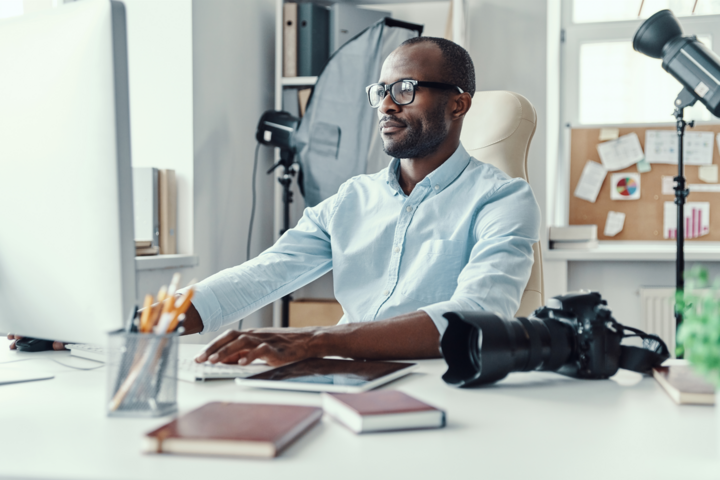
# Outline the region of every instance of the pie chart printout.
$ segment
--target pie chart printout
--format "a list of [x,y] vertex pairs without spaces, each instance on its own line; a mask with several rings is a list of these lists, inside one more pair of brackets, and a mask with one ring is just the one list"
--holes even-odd
[[611,188],[610,192],[611,200],[638,200],[641,195],[641,183],[640,174],[636,173],[627,172],[625,173],[621,173],[613,174],[611,178]]
[[630,197],[634,195],[637,191],[638,187],[637,183],[630,177],[627,177],[620,179],[616,186],[616,188],[619,194],[625,197]]

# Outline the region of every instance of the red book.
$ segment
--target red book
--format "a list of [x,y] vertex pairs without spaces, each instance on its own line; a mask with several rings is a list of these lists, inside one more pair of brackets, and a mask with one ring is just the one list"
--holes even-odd
[[153,431],[146,434],[143,450],[147,453],[166,453],[256,457],[269,458],[277,456],[280,452],[320,420],[323,412],[321,408],[301,406],[212,402],[192,411]]
[[378,390],[355,394],[323,394],[323,407],[326,413],[332,416],[356,433],[364,432],[444,427],[446,423],[446,417],[445,412],[418,400],[402,392],[394,390]]

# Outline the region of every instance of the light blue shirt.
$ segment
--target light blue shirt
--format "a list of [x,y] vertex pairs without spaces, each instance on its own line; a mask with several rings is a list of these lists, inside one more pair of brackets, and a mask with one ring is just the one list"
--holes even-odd
[[523,179],[512,179],[495,167],[475,160],[461,145],[449,159],[415,186],[410,195],[405,195],[398,182],[399,159],[393,159],[388,168],[376,174],[355,176],[343,184],[336,195],[305,211],[296,227],[288,231],[270,248],[254,259],[211,276],[197,284],[193,302],[204,323],[203,333],[217,330],[290,293],[333,269],[335,295],[345,312],[339,323],[376,321],[419,310],[426,311],[442,334],[448,325],[442,314],[451,311],[491,311],[507,317],[514,316],[530,275],[533,259],[532,245],[538,241],[540,212],[530,187]]

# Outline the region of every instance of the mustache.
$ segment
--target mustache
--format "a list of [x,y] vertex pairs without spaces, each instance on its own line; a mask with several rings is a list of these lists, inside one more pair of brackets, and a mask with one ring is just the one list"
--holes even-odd
[[382,122],[391,121],[402,124],[403,126],[407,126],[407,123],[399,118],[391,115],[384,115],[383,117],[379,119],[378,125],[382,123]]

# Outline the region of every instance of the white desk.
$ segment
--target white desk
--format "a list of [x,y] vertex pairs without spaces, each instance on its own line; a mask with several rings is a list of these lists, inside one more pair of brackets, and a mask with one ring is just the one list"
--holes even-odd
[[[422,361],[420,371],[390,385],[447,410],[449,423],[445,429],[356,435],[327,418],[275,460],[255,460],[140,454],[141,436],[169,419],[113,419],[105,416],[105,367],[91,371],[75,371],[53,363],[52,359],[84,366],[94,364],[61,352],[26,354],[6,351],[7,342],[0,342],[0,362],[30,357],[34,360],[0,364],[0,368],[29,368],[56,373],[54,380],[0,386],[0,477],[124,479],[291,479],[463,479],[471,478],[496,479],[719,479],[720,471],[713,407],[675,405],[649,376],[630,388],[611,381],[580,381],[548,373],[512,374],[510,378],[490,388],[460,390],[446,386],[440,378],[445,369],[443,360]],[[212,400],[318,405],[319,394],[279,392],[239,388],[231,380],[194,384],[179,382],[179,411],[186,412]],[[183,356],[197,350],[197,345],[181,345]]]

